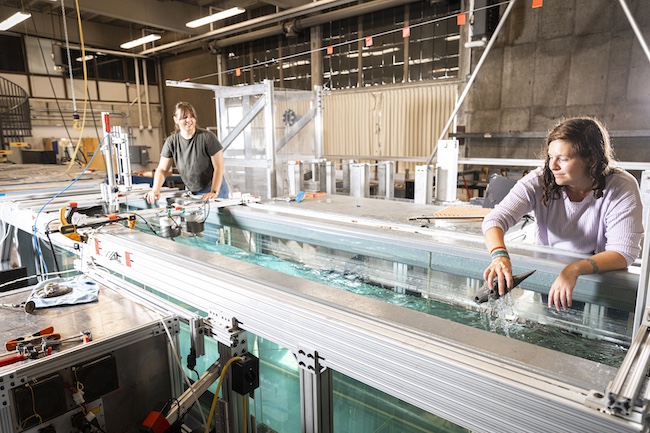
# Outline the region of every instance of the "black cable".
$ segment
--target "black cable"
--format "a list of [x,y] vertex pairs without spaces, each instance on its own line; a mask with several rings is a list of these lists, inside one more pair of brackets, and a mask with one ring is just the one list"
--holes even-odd
[[135,215],[143,220],[147,226],[155,235],[160,236],[156,231],[152,225],[142,216],[136,213],[134,213]]
[[49,224],[57,220],[55,219],[49,221],[46,225],[46,230],[45,232],[51,249],[54,262],[55,266],[56,272],[60,272],[60,269],[58,261],[57,256],[54,250],[54,246],[50,236]]
[[[69,141],[72,142],[72,138],[65,120],[63,112],[59,103],[59,98],[58,98],[52,81],[52,77],[49,71],[47,71],[47,75],[57,108],[67,135]],[[37,39],[44,66],[48,64],[47,63],[43,50],[41,43],[41,38],[38,33],[34,25],[34,34]],[[30,22],[34,22],[31,19]]]
[[[210,213],[211,207],[210,209],[210,204],[209,202],[205,202],[203,211],[204,215],[204,217],[202,223],[205,223]],[[205,206],[207,206],[207,214],[205,211]]]
[[106,431],[100,427],[99,422],[98,422],[97,418],[92,418],[94,419],[90,422],[90,426],[91,425],[101,432],[104,433],[106,433]]

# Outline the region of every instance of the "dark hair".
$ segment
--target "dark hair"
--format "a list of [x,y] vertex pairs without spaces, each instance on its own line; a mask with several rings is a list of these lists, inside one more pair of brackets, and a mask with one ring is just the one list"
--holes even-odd
[[560,187],[556,183],[549,166],[548,147],[551,142],[557,140],[562,140],[570,143],[573,152],[586,163],[587,168],[592,180],[591,187],[594,198],[602,198],[607,175],[618,170],[615,166],[614,152],[611,145],[609,133],[603,124],[595,118],[587,117],[575,117],[563,120],[555,126],[548,136],[545,144],[546,160],[543,171],[543,187],[542,204],[547,205],[549,200],[560,198]]
[[[176,103],[174,107],[174,116],[176,116],[178,111],[180,113],[179,118],[183,118],[190,115],[196,119],[197,118],[195,109],[190,103],[181,101]],[[175,122],[175,128],[174,132],[179,132],[179,127]]]

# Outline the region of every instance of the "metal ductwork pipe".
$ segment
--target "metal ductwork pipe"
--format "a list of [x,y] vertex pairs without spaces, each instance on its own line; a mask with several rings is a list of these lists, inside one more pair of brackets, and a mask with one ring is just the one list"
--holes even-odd
[[213,30],[207,33],[144,50],[138,54],[141,56],[178,49],[185,48],[201,43],[212,38],[229,35],[239,32],[283,22],[323,10],[353,3],[358,0],[319,0],[273,14],[259,17],[240,22],[236,24]]
[[296,18],[296,19],[282,23],[282,29],[285,36],[290,37],[294,37],[298,35],[304,28],[301,23],[301,18]]
[[242,43],[265,38],[271,36],[285,34],[288,27],[294,31],[305,29],[328,22],[365,14],[414,2],[418,0],[376,0],[376,1],[360,4],[342,9],[312,16],[299,18],[289,22],[283,22],[271,27],[223,39],[210,41],[209,46],[214,49],[222,48]]

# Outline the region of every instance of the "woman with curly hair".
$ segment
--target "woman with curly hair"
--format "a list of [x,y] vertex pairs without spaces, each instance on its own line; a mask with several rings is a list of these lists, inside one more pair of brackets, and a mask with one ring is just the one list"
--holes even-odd
[[504,234],[525,215],[533,210],[536,222],[536,243],[590,256],[566,265],[549,289],[548,308],[566,309],[572,305],[572,293],[579,276],[627,268],[638,256],[643,235],[642,204],[637,180],[630,174],[616,166],[608,132],[601,122],[591,117],[576,117],[563,120],[549,133],[545,143],[546,160],[545,165],[533,171],[518,181],[509,193],[484,220],[482,227],[486,245],[493,260],[484,272],[484,278],[492,290],[493,280],[497,276],[500,296],[513,286],[512,266],[504,241]]

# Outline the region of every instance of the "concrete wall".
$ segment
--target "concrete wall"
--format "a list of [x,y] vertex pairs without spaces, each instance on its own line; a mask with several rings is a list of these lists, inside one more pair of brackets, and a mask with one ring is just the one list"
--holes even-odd
[[[613,133],[619,130],[629,137],[614,137],[614,143],[619,161],[650,161],[650,71],[650,60],[645,54],[619,2],[614,0],[546,0],[542,8],[532,9],[530,0],[518,0],[477,77],[462,110],[460,123],[471,133],[513,133],[514,138],[468,139],[469,157],[533,158],[538,156],[544,138],[516,138],[518,132],[539,132],[542,136],[564,116],[589,115],[600,118]],[[646,40],[650,41],[650,0],[625,0]],[[472,61],[475,65],[483,52],[482,48],[473,50]]]

